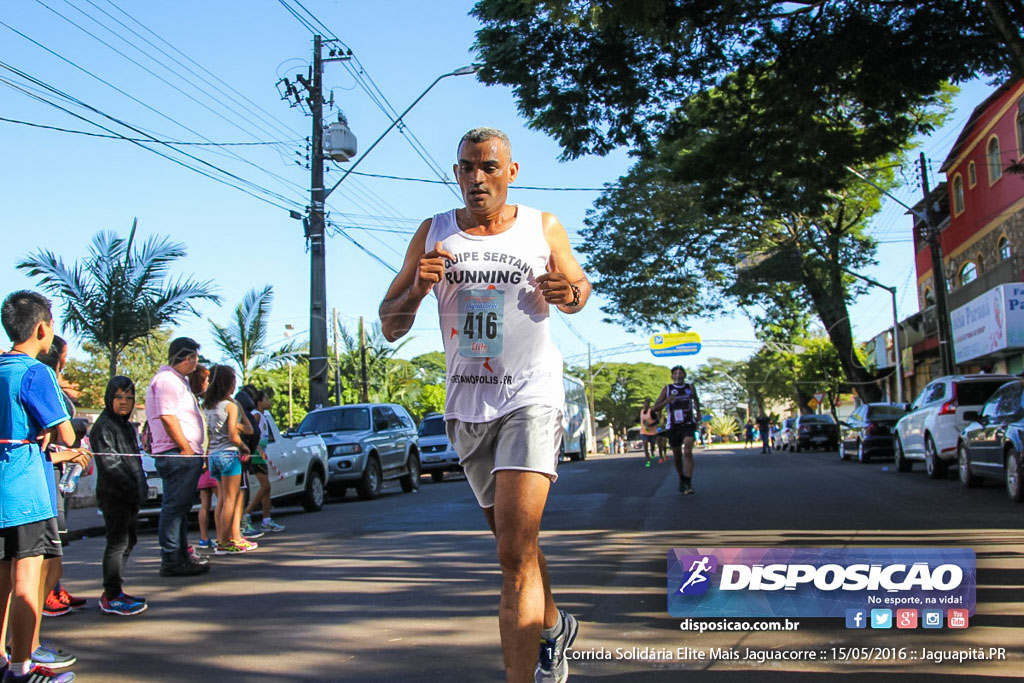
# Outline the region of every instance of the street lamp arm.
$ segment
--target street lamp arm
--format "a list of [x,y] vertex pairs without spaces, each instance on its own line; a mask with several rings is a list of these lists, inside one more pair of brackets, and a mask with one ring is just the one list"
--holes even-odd
[[400,114],[393,121],[385,130],[363,153],[351,166],[347,168],[341,177],[324,195],[324,201],[334,191],[361,162],[383,139],[391,130],[395,128],[416,104],[439,82],[447,77],[471,74],[478,70],[479,66],[474,65],[462,67],[439,76]]
[[916,218],[928,225],[929,223],[927,215],[923,212],[916,209],[908,205],[862,174],[848,165],[843,167],[855,176],[871,185],[901,206],[905,208]]
[[887,286],[863,275],[843,267],[839,268],[844,272],[854,277],[864,281],[871,285],[884,289],[894,294],[896,293],[896,286]]

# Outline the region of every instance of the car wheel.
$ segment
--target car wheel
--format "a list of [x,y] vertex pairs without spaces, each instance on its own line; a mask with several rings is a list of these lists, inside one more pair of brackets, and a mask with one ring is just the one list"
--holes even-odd
[[400,482],[403,491],[409,493],[418,491],[421,474],[419,458],[417,453],[414,451],[409,453],[408,468],[407,474],[401,477]]
[[376,456],[370,456],[367,463],[363,476],[356,488],[358,496],[364,500],[370,500],[378,498],[381,492],[381,472],[379,463]]
[[858,441],[857,459],[859,463],[864,464],[868,463],[870,461],[870,457],[866,451],[865,452],[863,441]]
[[325,498],[325,489],[323,475],[317,470],[312,470],[308,479],[306,489],[301,501],[302,506],[306,512],[317,512],[323,509]]
[[845,441],[841,440],[838,447],[838,455],[841,460],[848,460],[848,455],[846,451],[845,445]]
[[958,445],[958,455],[957,460],[959,480],[963,487],[977,487],[980,483],[980,478],[971,473],[969,452],[965,443],[961,442]]
[[945,477],[948,472],[948,463],[939,459],[932,437],[928,435],[925,440],[925,455],[927,476],[932,479],[940,479]]
[[1012,447],[1007,450],[1005,458],[1005,475],[1006,489],[1009,500],[1014,503],[1021,502],[1022,498],[1021,471],[1021,463],[1020,454]]
[[894,456],[896,470],[902,473],[911,472],[913,463],[905,457],[901,441],[898,437],[895,441]]
[[430,473],[432,481],[437,482],[442,482],[444,478],[444,472],[438,471]]

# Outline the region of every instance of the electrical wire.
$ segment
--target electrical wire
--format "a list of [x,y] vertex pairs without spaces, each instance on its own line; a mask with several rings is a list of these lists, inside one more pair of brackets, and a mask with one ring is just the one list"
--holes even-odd
[[[618,185],[612,184],[605,187],[555,187],[531,186],[515,184],[509,189],[518,190],[549,191],[572,192],[576,191],[585,192],[601,192],[607,189],[615,189]],[[351,175],[393,180],[435,184],[446,184],[457,186],[457,181],[398,176],[382,174],[378,174],[356,171],[352,171]]]
[[[149,138],[129,138],[124,136],[100,134],[86,131],[65,128],[3,117],[0,117],[0,121],[23,125],[31,127],[87,136],[135,142],[154,142]],[[205,142],[191,141],[159,140],[160,143],[173,146],[213,146],[217,147],[238,146],[269,146],[287,144],[283,141],[228,142]],[[297,143],[303,140],[293,140],[286,142]]]

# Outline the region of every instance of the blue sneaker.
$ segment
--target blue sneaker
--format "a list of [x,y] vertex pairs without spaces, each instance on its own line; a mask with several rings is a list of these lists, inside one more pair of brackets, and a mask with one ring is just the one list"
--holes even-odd
[[101,597],[100,604],[100,608],[103,613],[121,616],[130,616],[138,614],[146,610],[148,605],[144,600],[140,600],[129,596],[122,592],[115,600],[109,600],[105,594]]
[[35,664],[28,673],[24,675],[16,675],[8,668],[4,673],[2,679],[2,683],[70,683],[75,680],[75,675],[71,672],[57,673],[47,668]]
[[572,646],[578,634],[579,625],[574,617],[563,610],[559,610],[562,627],[560,635],[553,639],[541,639],[538,662],[535,672],[535,683],[562,683],[568,679],[568,666],[565,656],[565,651]]
[[41,641],[40,645],[31,655],[31,659],[33,663],[49,669],[60,669],[68,667],[74,664],[78,659],[72,654],[62,650],[50,641]]
[[215,547],[213,541],[208,539],[202,539],[198,541],[197,546],[202,549],[207,549],[211,550]]

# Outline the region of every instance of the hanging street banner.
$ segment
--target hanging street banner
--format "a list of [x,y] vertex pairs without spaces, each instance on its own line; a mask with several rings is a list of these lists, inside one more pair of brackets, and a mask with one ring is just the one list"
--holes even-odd
[[701,349],[701,339],[699,334],[695,332],[654,334],[650,340],[650,350],[655,357],[663,357],[689,355],[696,355]]

